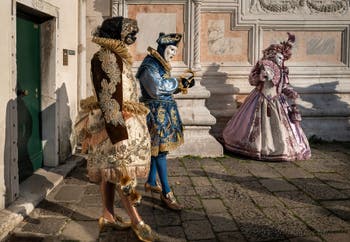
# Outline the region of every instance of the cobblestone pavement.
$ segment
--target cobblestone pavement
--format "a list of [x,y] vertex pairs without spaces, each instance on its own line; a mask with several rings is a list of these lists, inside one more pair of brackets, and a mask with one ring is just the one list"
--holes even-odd
[[[165,208],[160,201],[158,194],[144,193],[143,188],[143,181],[139,181],[139,190],[143,195],[143,202],[138,209],[143,218],[155,231],[159,241],[223,241],[227,242],[240,241],[326,241],[335,242],[350,241],[350,143],[313,144],[313,156],[311,160],[279,163],[254,161],[231,154],[221,158],[201,158],[189,157],[169,160],[169,180],[177,198],[186,208],[180,212],[172,212]],[[114,241],[132,242],[137,240],[132,230],[120,231],[109,231],[99,234],[97,223],[101,210],[101,202],[98,186],[88,182],[85,176],[85,166],[76,168],[13,232],[9,241]],[[116,208],[118,213],[126,216],[117,197]]]

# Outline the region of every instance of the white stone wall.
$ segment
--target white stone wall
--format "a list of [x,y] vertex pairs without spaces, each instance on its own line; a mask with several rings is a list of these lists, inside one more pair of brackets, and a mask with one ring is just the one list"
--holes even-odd
[[98,45],[94,44],[91,40],[92,40],[92,35],[98,26],[102,23],[104,19],[111,16],[111,6],[110,1],[94,0],[86,0],[86,85],[87,83],[86,94],[87,96],[92,95],[92,84],[90,74],[90,62],[95,52],[99,49]]
[[[42,33],[51,33],[41,37],[46,41],[42,49],[50,50],[50,54],[44,56],[42,63],[52,63],[42,68],[42,92],[43,134],[44,166],[56,166],[70,155],[74,146],[72,130],[78,109],[78,88],[77,75],[78,53],[78,1],[64,0],[2,0],[0,4],[0,20],[3,34],[0,49],[0,78],[2,82],[0,92],[0,111],[4,114],[0,118],[0,141],[0,209],[5,207],[5,193],[7,199],[6,203],[10,203],[18,196],[17,141],[16,86],[16,2],[23,4],[33,10],[42,12],[53,17],[53,21],[48,24],[42,25]],[[69,62],[67,66],[63,66],[63,49],[68,49],[74,51],[75,55],[69,55]],[[45,151],[46,146],[51,150]],[[53,69],[44,69],[48,67]]]
[[5,132],[11,129],[8,124],[7,117],[8,119],[8,109],[10,109],[11,100],[13,96],[11,77],[11,56],[12,34],[11,11],[11,1],[10,0],[6,1],[0,1],[0,15],[2,30],[2,34],[3,34],[0,46],[0,65],[1,86],[0,91],[0,112],[4,115],[1,115],[0,120],[0,133],[4,135],[0,135],[0,209],[5,207],[5,176],[8,171],[7,165],[5,171],[5,159],[9,158],[8,154],[12,151],[9,150],[9,144],[6,144],[6,140],[8,132]]
[[[47,2],[57,7],[59,12],[59,20],[57,32],[57,45],[56,86],[56,102],[58,114],[59,131],[59,158],[61,161],[67,158],[71,153],[74,146],[73,127],[76,116],[77,118],[78,102],[78,82],[77,78],[78,58],[78,36],[79,32],[78,27],[78,1],[64,0],[47,0]],[[76,53],[73,55],[69,55],[69,62],[67,66],[63,65],[63,49],[73,50]]]

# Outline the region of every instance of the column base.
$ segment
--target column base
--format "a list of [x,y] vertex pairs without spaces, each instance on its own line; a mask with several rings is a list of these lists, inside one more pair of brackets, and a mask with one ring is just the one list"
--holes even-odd
[[191,155],[189,156],[210,157],[223,157],[223,147],[214,137],[209,134],[210,126],[184,126],[184,137],[185,141],[184,144],[174,151],[169,153],[169,158],[181,157]]

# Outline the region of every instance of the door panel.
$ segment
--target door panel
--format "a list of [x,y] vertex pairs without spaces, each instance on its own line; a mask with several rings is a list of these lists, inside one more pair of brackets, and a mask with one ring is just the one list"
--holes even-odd
[[41,98],[40,77],[41,73],[40,66],[40,25],[37,24],[30,20],[17,16],[17,99],[18,121],[18,146],[19,174],[20,182],[30,176],[34,171],[42,166],[43,155],[42,154],[41,129]]

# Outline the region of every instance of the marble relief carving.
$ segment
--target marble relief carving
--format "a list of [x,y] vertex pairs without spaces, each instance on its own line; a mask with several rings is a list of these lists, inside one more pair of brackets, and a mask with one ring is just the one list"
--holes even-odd
[[137,53],[144,53],[147,49],[149,45],[154,48],[158,47],[155,40],[159,37],[159,32],[169,33],[176,32],[176,13],[138,13],[136,19],[138,23],[140,31],[139,34],[139,38],[138,43],[136,47]]
[[222,55],[235,54],[239,53],[239,50],[236,45],[241,46],[238,41],[242,42],[242,39],[238,38],[228,38],[224,36],[225,32],[225,24],[224,20],[209,20],[208,23],[208,45],[210,53],[216,55]]
[[[156,39],[158,38],[159,32],[163,32],[167,33],[174,32],[183,33],[186,35],[185,31],[184,16],[185,12],[184,5],[180,4],[129,4],[128,7],[128,17],[132,18],[137,20],[140,31],[137,36],[138,38],[135,45],[130,46],[130,51],[134,58],[134,61],[142,61],[147,53],[147,47],[149,46],[156,47]],[[183,41],[181,41],[178,47],[178,54],[175,56],[173,61],[184,61],[184,54],[183,47],[184,49]],[[184,41],[186,39],[184,35]]]
[[234,62],[247,64],[249,61],[249,49],[248,45],[249,41],[249,29],[231,30],[232,17],[233,19],[232,13],[226,12],[219,12],[215,13],[209,12],[205,12],[201,14],[200,39],[200,60],[202,64],[206,63],[223,62]]
[[335,53],[335,39],[333,38],[324,38],[326,39],[318,38],[308,39],[306,46],[306,53],[309,55],[334,55]]
[[261,12],[274,13],[278,14],[279,13],[290,13],[294,14],[303,13],[315,14],[324,13],[334,13],[345,14],[349,8],[349,4],[348,0],[251,0],[250,5],[250,12],[255,13]]
[[[346,48],[342,40],[342,31],[328,31],[324,32],[320,31],[292,31],[296,36],[297,41],[293,47],[293,52],[292,57],[289,61],[291,65],[303,63],[309,65],[313,65],[326,66],[330,64],[335,65],[343,65],[342,59],[342,49]],[[285,34],[285,31],[269,31],[265,30],[263,36],[263,47],[267,46],[273,43],[279,43],[283,38]]]

